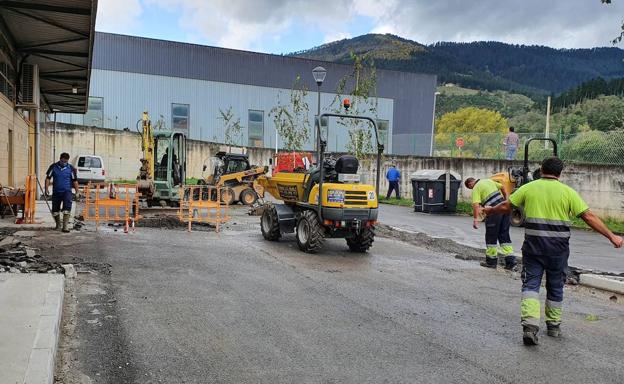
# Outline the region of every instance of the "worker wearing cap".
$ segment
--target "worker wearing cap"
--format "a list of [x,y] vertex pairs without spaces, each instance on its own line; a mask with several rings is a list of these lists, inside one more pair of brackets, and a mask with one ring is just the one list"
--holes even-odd
[[558,180],[564,167],[563,161],[556,157],[550,157],[543,161],[541,167],[541,178],[521,186],[505,201],[493,207],[483,208],[487,215],[511,212],[512,206],[523,207],[525,215],[525,240],[522,248],[523,258],[522,281],[521,318],[523,328],[523,340],[525,345],[535,345],[539,342],[537,335],[540,323],[540,310],[539,291],[543,274],[546,273],[546,289],[545,316],[548,337],[561,337],[560,325],[562,317],[563,290],[565,281],[565,273],[569,254],[570,216],[580,217],[593,229],[609,239],[616,248],[622,247],[622,238],[613,234],[598,217],[594,215],[576,191]]
[[[500,245],[500,252],[505,258],[505,268],[511,270],[517,265],[516,258],[513,254],[513,247],[509,233],[511,215],[506,213],[488,216],[485,221],[486,229],[485,235],[486,249],[486,257],[485,262],[481,263],[482,266],[495,269],[498,264],[498,256],[499,250],[498,245]],[[482,207],[488,207],[495,206],[505,200],[508,197],[501,183],[488,179],[481,179],[477,180],[471,177],[465,180],[465,187],[472,190],[473,222],[473,228],[478,229],[479,213]]]
[[72,185],[76,192],[79,190],[75,168],[69,162],[70,157],[68,153],[62,153],[58,162],[51,164],[46,173],[45,188],[44,193],[47,194],[50,184],[51,179],[52,181],[53,190],[52,197],[52,214],[55,220],[56,225],[55,230],[61,229],[61,204],[63,213],[62,224],[62,231],[66,233],[70,231],[68,227],[72,204]]

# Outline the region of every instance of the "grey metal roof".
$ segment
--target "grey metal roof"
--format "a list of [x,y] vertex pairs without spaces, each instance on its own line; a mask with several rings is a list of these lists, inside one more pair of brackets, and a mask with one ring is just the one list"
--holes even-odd
[[[244,51],[108,33],[96,32],[93,61],[93,68],[97,69],[166,76],[289,89],[293,86],[294,79],[300,74],[303,83],[311,90],[317,90],[311,74],[312,69],[321,63],[327,70],[327,76],[322,87],[323,92],[334,92],[340,80],[352,71],[352,66],[302,58]],[[423,116],[421,111],[432,111],[436,80],[435,75],[383,70],[377,70],[378,82],[377,96],[394,99],[395,116],[394,133],[414,133],[414,126],[423,127],[421,133],[430,132],[432,116]]]
[[[9,41],[12,51],[12,56],[20,58],[26,63],[37,64],[39,68],[41,95],[50,110],[56,109],[62,112],[77,113],[84,113],[87,107],[89,80],[91,68],[97,0],[35,0],[5,1],[1,0],[0,5],[0,28]],[[78,92],[74,94],[71,89],[77,87]]]

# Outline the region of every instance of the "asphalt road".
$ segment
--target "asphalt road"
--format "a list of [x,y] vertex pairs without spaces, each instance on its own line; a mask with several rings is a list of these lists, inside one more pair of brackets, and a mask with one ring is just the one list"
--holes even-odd
[[[221,233],[141,228],[129,235],[109,230],[75,233],[62,248],[56,241],[52,258],[79,263],[79,274],[67,295],[66,312],[57,381],[63,383],[520,383],[623,383],[624,305],[585,288],[573,287],[567,290],[563,340],[541,337],[541,345],[529,348],[522,345],[518,311],[520,282],[517,275],[486,270],[473,261],[464,261],[389,238],[377,238],[371,252],[362,256],[348,253],[343,240],[328,240],[322,254],[311,255],[298,252],[293,236],[274,243],[263,241],[256,223],[257,219],[234,218],[235,225]],[[588,315],[597,316],[597,321],[586,320]]]
[[[413,208],[381,204],[379,219],[382,223],[410,231],[425,233],[431,236],[448,238],[460,243],[479,248],[485,248],[485,227],[483,222],[477,231],[472,228],[472,220],[469,216],[455,215],[426,214],[413,212]],[[569,264],[574,267],[587,270],[620,274],[624,274],[624,250],[614,248],[608,240],[601,235],[593,231],[573,229],[570,241],[570,255]],[[524,237],[524,228],[511,227],[510,233],[516,253],[521,256],[521,248]]]

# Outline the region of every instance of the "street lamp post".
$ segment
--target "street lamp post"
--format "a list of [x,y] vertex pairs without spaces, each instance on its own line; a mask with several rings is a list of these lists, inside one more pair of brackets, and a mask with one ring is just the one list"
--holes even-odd
[[434,94],[433,111],[432,126],[430,142],[430,149],[429,156],[432,157],[433,155],[433,149],[435,129],[435,120],[436,104],[437,96],[441,94],[440,92],[435,92]]
[[[315,81],[317,85],[317,112],[316,119],[318,119],[318,124],[319,128],[317,134],[317,148],[321,147],[319,145],[321,138],[320,139],[321,126],[320,116],[321,108],[321,97],[320,88],[325,79],[327,72],[325,68],[321,66],[318,66],[313,69],[312,73]],[[321,164],[321,159],[317,158],[317,162],[320,167]]]

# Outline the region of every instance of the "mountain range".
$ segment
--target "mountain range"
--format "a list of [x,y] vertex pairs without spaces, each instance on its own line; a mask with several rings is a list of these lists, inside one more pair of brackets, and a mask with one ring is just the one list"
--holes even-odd
[[429,45],[425,45],[390,34],[366,34],[358,37],[336,41],[307,50],[289,54],[295,56],[349,64],[352,60],[351,53],[373,57],[376,68],[436,74],[440,83],[453,83],[470,88],[488,90],[502,90],[540,97],[550,94],[558,94],[589,80],[599,77],[606,79],[624,77],[624,50],[613,47],[582,49],[556,49],[543,46],[515,45],[491,41],[465,43],[443,42]]

